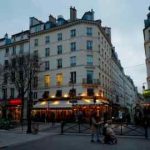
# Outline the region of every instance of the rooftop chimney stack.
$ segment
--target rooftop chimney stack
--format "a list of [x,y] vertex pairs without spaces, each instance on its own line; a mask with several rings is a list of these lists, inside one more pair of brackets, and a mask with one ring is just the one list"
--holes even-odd
[[51,15],[49,17],[49,21],[53,23],[54,24],[56,24],[56,18]]
[[77,18],[77,12],[75,8],[76,7],[70,7],[70,21],[75,21]]

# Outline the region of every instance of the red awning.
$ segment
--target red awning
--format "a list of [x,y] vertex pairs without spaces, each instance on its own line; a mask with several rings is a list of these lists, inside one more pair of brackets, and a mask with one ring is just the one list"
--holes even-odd
[[17,98],[15,99],[11,99],[8,101],[9,105],[13,105],[14,106],[18,105],[22,105],[22,103],[21,99]]

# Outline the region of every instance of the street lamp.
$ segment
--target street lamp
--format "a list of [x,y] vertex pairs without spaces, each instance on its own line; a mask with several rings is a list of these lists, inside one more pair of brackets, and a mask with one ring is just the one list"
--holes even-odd
[[6,112],[7,112],[6,108],[7,102],[6,103],[7,97],[6,88],[3,84],[2,88],[3,94],[3,103],[4,103],[3,107],[3,111],[2,114],[4,115],[2,115],[5,120],[6,118]]

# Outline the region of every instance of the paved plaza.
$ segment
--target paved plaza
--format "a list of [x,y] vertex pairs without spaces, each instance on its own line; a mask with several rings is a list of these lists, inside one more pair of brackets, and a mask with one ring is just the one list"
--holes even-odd
[[110,150],[108,149],[115,150],[149,150],[150,148],[150,140],[130,138],[118,138],[118,144],[116,145],[111,145],[96,143],[90,143],[90,136],[86,136],[68,135],[50,135],[40,139],[39,140],[33,141],[19,145],[7,147],[4,149],[9,150],[34,150],[32,149],[41,150],[50,150],[48,149],[55,150],[83,150],[85,149],[96,150],[100,149],[105,150]]
[[39,133],[35,135],[31,134],[25,134],[26,128],[25,126],[23,131],[22,133],[21,127],[9,131],[1,130],[0,131],[0,149],[13,150],[34,150],[32,149],[41,150],[50,150],[48,149],[55,150],[60,150],[58,149],[65,150],[81,150],[85,149],[98,150],[99,148],[105,150],[110,150],[108,149],[115,150],[146,150],[150,149],[150,139],[146,139],[143,137],[131,137],[127,136],[127,137],[123,136],[119,136],[118,139],[118,144],[116,145],[110,145],[99,143],[91,143],[90,140],[90,135],[88,134],[68,134],[60,135],[60,124],[58,124],[54,127],[51,127],[51,124],[41,124]]

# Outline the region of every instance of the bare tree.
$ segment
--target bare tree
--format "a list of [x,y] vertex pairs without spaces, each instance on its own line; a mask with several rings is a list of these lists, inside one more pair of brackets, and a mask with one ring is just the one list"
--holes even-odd
[[[39,63],[38,56],[34,54],[25,53],[27,54],[19,55],[19,54],[14,56],[9,59],[9,60],[10,61],[5,63],[3,68],[4,72],[4,81],[5,83],[8,79],[10,83],[14,85],[18,92],[18,97],[22,100],[21,115],[21,123],[23,120],[25,107],[25,101],[27,100],[24,98],[28,96],[30,102],[32,98],[32,83],[35,76],[37,75],[39,67]],[[28,116],[28,107],[26,107],[27,109],[27,118],[31,116]],[[28,103],[27,106],[29,106]]]

